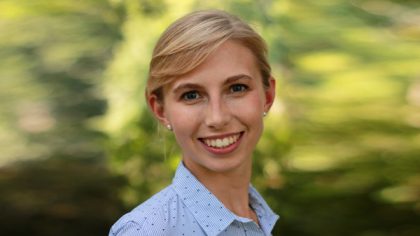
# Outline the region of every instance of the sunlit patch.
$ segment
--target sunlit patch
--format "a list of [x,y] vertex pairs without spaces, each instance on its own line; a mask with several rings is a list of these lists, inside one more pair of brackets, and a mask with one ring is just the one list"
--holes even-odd
[[413,187],[411,186],[393,186],[395,187],[390,187],[385,189],[380,192],[380,197],[386,201],[391,202],[399,203],[406,202],[413,202],[417,200],[417,195],[419,191]]

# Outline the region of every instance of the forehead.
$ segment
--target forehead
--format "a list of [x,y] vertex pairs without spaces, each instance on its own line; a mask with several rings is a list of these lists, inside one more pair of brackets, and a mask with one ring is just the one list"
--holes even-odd
[[204,60],[204,62],[190,72],[175,79],[171,84],[175,86],[181,83],[194,81],[195,82],[200,82],[200,80],[204,80],[210,78],[213,80],[220,79],[226,79],[236,75],[243,74],[256,79],[261,77],[259,71],[256,61],[256,59],[251,50],[236,41],[228,40],[221,45]]

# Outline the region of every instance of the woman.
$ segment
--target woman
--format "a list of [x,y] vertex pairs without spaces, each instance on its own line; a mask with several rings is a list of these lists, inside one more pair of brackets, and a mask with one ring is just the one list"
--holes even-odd
[[263,131],[263,118],[269,110],[275,97],[275,82],[271,75],[271,70],[266,57],[267,52],[264,40],[246,24],[236,17],[222,11],[206,10],[191,13],[173,23],[163,34],[157,43],[153,53],[146,93],[148,104],[151,110],[160,123],[172,131],[182,152],[182,160],[178,167],[172,184],[124,216],[112,227],[109,235],[271,235],[271,231],[278,218],[271,210],[263,199],[250,184],[252,165],[252,153]]

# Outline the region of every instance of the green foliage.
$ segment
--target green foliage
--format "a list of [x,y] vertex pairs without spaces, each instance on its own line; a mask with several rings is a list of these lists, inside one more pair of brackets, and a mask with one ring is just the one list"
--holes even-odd
[[90,124],[94,117],[104,113],[106,106],[106,102],[101,94],[101,80],[106,63],[112,55],[113,46],[120,38],[120,12],[105,1],[55,1],[47,0],[27,1],[1,0],[0,5],[0,185],[2,193],[0,199],[1,210],[2,234],[15,235],[103,235],[107,233],[111,224],[121,212],[122,205],[116,194],[116,186],[124,185],[125,181],[109,173],[103,149],[104,134],[92,128]]
[[[57,227],[43,233],[54,235],[61,229],[78,235],[82,232],[65,230],[66,224],[59,226],[60,219],[68,222],[87,212],[73,211],[78,204],[99,213],[103,205],[113,205],[101,219],[92,217],[92,222],[111,222],[126,210],[138,204],[169,183],[180,157],[174,138],[151,117],[144,100],[144,90],[151,51],[159,35],[174,20],[192,10],[214,8],[227,10],[246,20],[268,41],[274,76],[277,80],[277,100],[266,119],[266,130],[255,152],[253,182],[281,218],[273,235],[420,235],[420,229],[420,131],[420,28],[418,24],[419,1],[405,1],[275,0],[183,1],[117,0],[55,1],[50,0],[24,1],[3,0],[0,4],[0,62],[1,93],[0,139],[2,152],[0,162],[0,185],[10,189],[0,200],[7,205],[9,212],[18,212],[8,222],[17,222],[18,215],[27,212],[27,219],[38,216],[57,220]],[[44,201],[34,201],[16,193],[26,187],[28,196],[46,193]],[[72,203],[52,197],[56,191],[62,191],[78,200]],[[42,172],[58,175],[64,165],[69,167],[62,178],[52,182]],[[105,194],[107,203],[101,202],[95,205],[92,195]],[[34,235],[47,229],[46,221],[38,221],[40,227],[31,231]],[[89,233],[104,232],[110,225],[96,226]],[[46,205],[59,202],[65,205],[56,204],[54,214],[49,214]],[[114,176],[123,176],[125,181],[108,175],[104,164],[110,168]],[[25,186],[29,174],[35,176],[34,181]],[[15,164],[23,160],[34,160],[33,164]],[[64,190],[58,188],[60,181],[69,186]],[[52,187],[43,189],[43,181],[50,183]],[[75,165],[89,163],[90,169]],[[13,188],[7,182],[22,186]],[[110,182],[108,190],[103,182]],[[39,186],[44,191],[34,191]],[[20,200],[12,201],[16,195]]]
[[[274,234],[299,235],[385,235],[389,234],[410,235],[420,232],[414,223],[419,220],[419,146],[418,94],[418,69],[420,54],[418,39],[420,28],[414,23],[418,5],[399,2],[355,1],[238,1],[215,1],[209,3],[188,1],[184,4],[161,2],[163,10],[151,16],[139,11],[127,22],[126,34],[122,47],[135,44],[139,53],[117,58],[113,62],[148,60],[153,43],[166,26],[180,15],[191,10],[213,7],[227,10],[236,14],[252,24],[266,39],[270,47],[274,74],[278,81],[278,99],[266,121],[267,128],[255,154],[254,182],[282,218]],[[125,86],[136,89],[127,94],[127,90],[121,91],[127,104],[129,97],[136,97],[133,104],[129,105],[121,112],[121,105],[114,112],[125,118],[112,134],[120,134],[110,142],[124,142],[120,145],[113,146],[114,166],[119,172],[130,176],[131,190],[141,195],[130,199],[129,204],[136,204],[138,199],[145,199],[170,181],[168,173],[162,170],[157,176],[151,169],[174,170],[178,152],[172,152],[173,142],[166,132],[159,132],[147,109],[137,109],[144,104],[142,98],[147,67],[144,63],[134,76],[130,70],[124,78],[133,77]],[[145,28],[152,40],[139,41]],[[132,151],[123,151],[128,146],[137,148]],[[171,150],[159,148],[165,143]],[[114,80],[114,86],[121,86],[119,81]],[[140,18],[142,29],[136,27]],[[125,165],[132,167],[131,172],[126,169]],[[130,32],[130,27],[136,29],[135,33]],[[112,108],[107,116],[112,117]]]

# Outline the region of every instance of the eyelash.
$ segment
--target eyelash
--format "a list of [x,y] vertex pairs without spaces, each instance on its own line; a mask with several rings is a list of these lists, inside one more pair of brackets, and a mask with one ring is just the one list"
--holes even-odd
[[[180,96],[180,99],[184,101],[193,101],[198,99],[202,97],[201,96],[198,91],[194,90],[190,91],[188,91],[184,93]],[[234,84],[229,87],[229,92],[232,93],[241,93],[247,91],[249,88],[250,87],[244,84]],[[194,97],[188,97],[192,95],[194,95]],[[238,89],[239,87],[239,91],[234,89]]]
[[[194,100],[200,98],[200,96],[198,92],[199,91],[197,91],[193,90],[195,91],[190,91],[186,92],[181,95],[181,100],[188,101]],[[197,95],[195,98],[188,98],[189,95],[194,95],[192,94]]]
[[[229,89],[231,90],[229,91],[235,93],[237,92],[244,92],[248,90],[250,88],[247,85],[243,84],[235,84],[231,85]],[[240,87],[240,90],[238,91],[237,89],[235,92],[234,88],[237,88]]]

